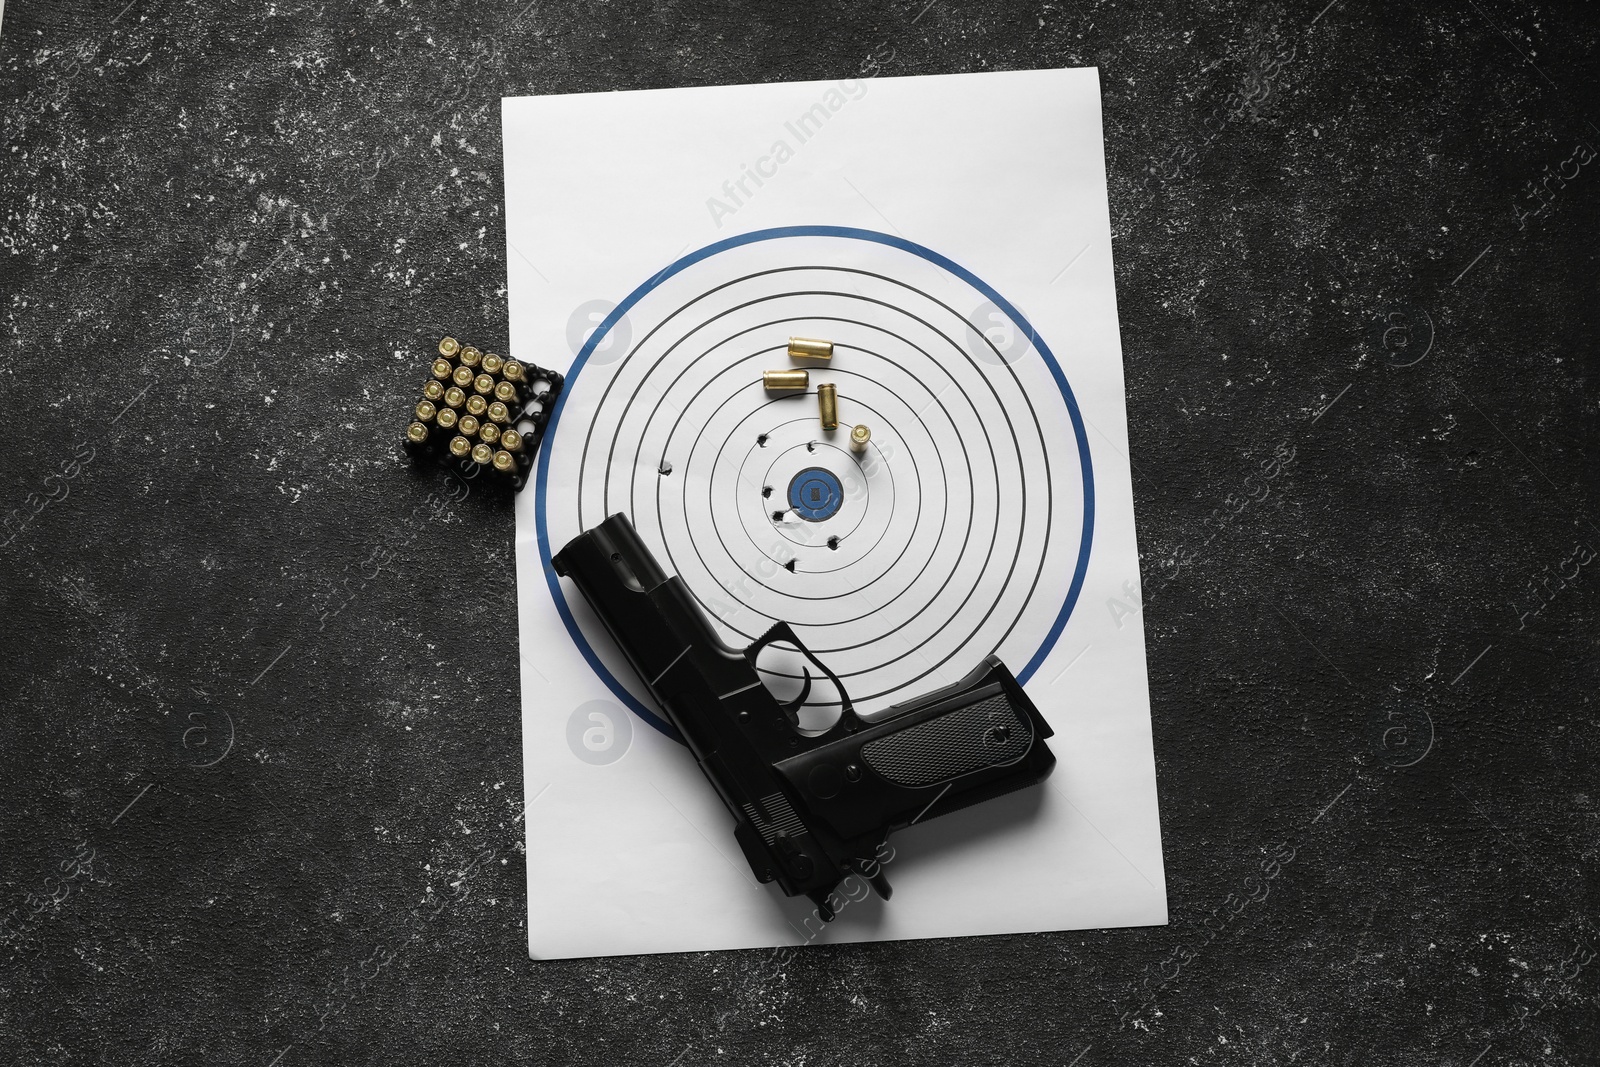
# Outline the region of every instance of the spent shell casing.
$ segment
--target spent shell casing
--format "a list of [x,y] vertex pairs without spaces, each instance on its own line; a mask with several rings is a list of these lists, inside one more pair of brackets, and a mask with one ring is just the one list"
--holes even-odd
[[442,381],[450,379],[454,368],[452,363],[446,359],[441,358],[435,360],[432,364],[431,369],[431,373],[434,378]]
[[763,384],[765,389],[771,391],[799,391],[809,389],[809,372],[804,369],[784,369],[763,371]]
[[443,399],[446,405],[452,408],[461,408],[467,399],[465,392],[458,386],[452,385],[444,391]]
[[501,356],[491,353],[483,355],[482,366],[483,371],[492,375],[497,375],[502,373],[505,361]]
[[445,336],[439,343],[438,348],[439,355],[446,358],[451,358],[455,357],[461,347],[454,337]]
[[486,412],[488,407],[488,403],[484,397],[475,393],[466,399],[466,409],[469,414],[482,418]]
[[498,450],[493,453],[492,461],[495,470],[502,473],[509,473],[514,470],[516,465],[514,456],[510,452],[503,450]]
[[453,371],[452,379],[456,385],[464,390],[473,385],[474,379],[474,373],[473,368],[465,366],[456,366]]
[[871,439],[871,430],[866,424],[858,424],[852,428],[849,442],[851,451],[857,453],[865,452]]
[[503,424],[510,423],[510,411],[506,404],[497,400],[487,405],[487,413],[490,420],[496,423]]
[[457,424],[459,432],[463,435],[470,438],[477,436],[480,424],[480,420],[475,416],[469,414],[461,416]]
[[407,441],[413,444],[422,444],[427,441],[429,434],[429,427],[420,422],[413,421],[407,426],[406,437]]
[[445,407],[438,410],[435,422],[442,430],[452,430],[456,428],[459,416],[456,410],[449,407]]
[[481,441],[493,445],[498,441],[501,432],[499,427],[491,421],[485,421],[480,424],[478,432],[478,436]]
[[497,400],[508,405],[516,402],[517,396],[517,387],[509,381],[501,381],[495,385],[494,395]]
[[491,462],[494,450],[487,444],[479,443],[472,448],[470,453],[473,461],[479,464],[487,465]]
[[819,385],[817,393],[818,397],[821,426],[823,430],[835,430],[838,426],[838,414],[837,391],[836,385],[832,383],[824,383]]
[[501,434],[499,442],[502,450],[512,453],[520,452],[523,448],[523,441],[521,433],[513,429],[505,429]]
[[480,365],[481,355],[480,351],[474,347],[469,345],[462,348],[459,353],[459,361],[461,365],[471,368],[476,368]]
[[501,373],[504,379],[517,384],[521,384],[527,380],[526,370],[523,364],[513,359],[507,359],[502,368]]
[[466,437],[458,435],[449,440],[448,450],[453,457],[464,458],[471,454],[473,445]]
[[438,408],[430,401],[425,399],[418,402],[414,410],[417,422],[427,423],[435,420]]
[[423,391],[424,398],[437,404],[441,401],[446,390],[444,384],[439,380],[431,378],[424,384]]
[[833,353],[833,345],[832,341],[792,337],[788,341],[787,355],[792,359],[801,360],[830,361]]
[[478,394],[485,395],[490,394],[494,389],[496,384],[495,379],[490,375],[485,373],[481,373],[476,376],[472,383],[473,388]]

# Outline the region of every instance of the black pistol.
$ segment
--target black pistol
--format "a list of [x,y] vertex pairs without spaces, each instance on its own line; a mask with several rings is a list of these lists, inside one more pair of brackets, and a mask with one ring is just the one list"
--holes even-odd
[[[780,621],[744,650],[723,644],[679,577],[666,575],[625,514],[618,513],[574,538],[552,560],[556,572],[574,582],[655,698],[734,817],[736,839],[760,882],[776,881],[787,895],[810,897],[824,921],[834,918],[833,891],[850,873],[859,873],[886,900],[891,892],[876,857],[889,832],[1043,781],[1056,763],[1045,741],[1053,732],[1003,663],[992,655],[959,682],[891,708],[871,723],[858,717],[840,680],[807,649],[788,624]],[[757,654],[775,641],[791,644],[837,688],[842,710],[835,724],[820,732],[802,730],[798,714],[811,686],[809,670],[797,699],[782,704],[765,688],[756,669]]]

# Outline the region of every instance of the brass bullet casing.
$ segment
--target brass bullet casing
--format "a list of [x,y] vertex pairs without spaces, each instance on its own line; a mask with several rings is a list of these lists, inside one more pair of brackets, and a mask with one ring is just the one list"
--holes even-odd
[[809,371],[802,369],[795,370],[785,369],[783,370],[768,370],[763,372],[763,385],[766,390],[779,392],[786,391],[799,391],[809,389]]
[[439,341],[438,351],[440,356],[449,359],[454,358],[460,349],[460,345],[455,338],[447,336]]
[[456,428],[459,416],[455,409],[447,407],[438,410],[435,422],[440,429],[448,431]]
[[871,432],[869,427],[863,424],[858,424],[852,428],[849,442],[851,451],[857,453],[865,453],[871,438]]
[[418,402],[415,408],[415,412],[416,420],[423,423],[431,422],[435,419],[437,412],[437,407],[430,401],[425,399]]
[[436,379],[430,378],[424,385],[423,390],[424,398],[437,404],[441,401],[446,390],[442,382]]
[[459,408],[466,402],[467,398],[462,389],[452,384],[449,388],[444,391],[443,399],[445,404],[452,408]]
[[524,383],[527,379],[525,367],[519,362],[509,358],[504,364],[501,371],[503,378],[510,382],[518,384]]
[[441,358],[435,360],[431,367],[431,373],[434,379],[442,381],[450,379],[453,371],[453,366],[449,360]]
[[506,360],[496,354],[490,353],[484,355],[482,361],[482,367],[483,371],[492,375],[496,375],[501,374]]
[[496,383],[493,377],[485,373],[479,373],[472,382],[473,388],[478,394],[486,395],[493,392]]
[[422,423],[414,421],[407,426],[406,439],[413,444],[420,444],[425,443],[429,435],[429,428]]
[[482,418],[486,412],[488,407],[488,403],[484,397],[475,393],[466,399],[466,409],[469,414]]
[[480,440],[491,445],[496,443],[500,436],[500,429],[495,423],[491,422],[482,422],[479,427],[478,435]]
[[448,445],[448,449],[451,455],[456,458],[466,458],[472,452],[472,444],[466,437],[458,435],[452,438]]
[[838,425],[837,387],[832,383],[824,383],[819,385],[817,392],[821,425],[823,430],[836,430]]
[[481,357],[480,351],[474,347],[470,346],[462,347],[459,354],[459,361],[462,366],[472,368],[476,368],[480,365]]
[[522,435],[514,429],[506,429],[501,433],[499,442],[502,450],[512,453],[520,452],[523,447]]
[[496,384],[494,394],[497,400],[508,405],[515,403],[517,396],[517,387],[509,381],[503,381]]
[[461,416],[457,424],[460,433],[470,438],[475,437],[478,433],[480,422],[478,418],[469,414]]
[[487,405],[487,413],[490,420],[495,423],[506,424],[510,422],[510,412],[506,404],[498,400]]
[[472,368],[465,366],[456,366],[451,377],[455,385],[464,390],[473,385],[474,381],[474,373]]
[[492,462],[495,470],[504,473],[509,473],[515,469],[515,459],[511,453],[503,450],[493,452]]
[[491,462],[494,450],[489,445],[480,443],[471,448],[471,456],[474,462],[486,465]]
[[788,341],[787,353],[791,359],[800,360],[830,361],[833,353],[833,345],[831,341],[792,337]]

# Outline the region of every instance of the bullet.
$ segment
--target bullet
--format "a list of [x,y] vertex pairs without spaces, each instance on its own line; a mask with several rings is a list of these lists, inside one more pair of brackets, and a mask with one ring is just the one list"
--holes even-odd
[[836,385],[832,383],[822,383],[818,388],[819,412],[822,430],[835,430],[838,426],[838,416],[837,393]]
[[482,422],[479,427],[478,434],[480,440],[491,445],[495,444],[498,440],[500,436],[500,429],[494,422]]
[[496,375],[501,374],[505,363],[504,359],[496,354],[490,353],[483,356],[482,367],[483,371],[492,375]]
[[472,382],[473,389],[479,394],[486,395],[494,391],[496,383],[494,378],[488,374],[480,372]]
[[466,409],[469,414],[482,418],[486,412],[488,407],[488,403],[483,396],[475,394],[466,399]]
[[864,424],[858,424],[852,428],[849,442],[851,451],[857,453],[865,453],[871,438],[870,428]]
[[452,408],[460,408],[466,402],[467,398],[462,389],[452,384],[444,393],[443,398],[446,405]]
[[510,412],[506,404],[498,400],[487,405],[487,413],[490,421],[500,424],[507,424],[510,420]]
[[429,428],[422,423],[414,421],[408,425],[406,433],[407,441],[413,444],[420,444],[425,443],[429,435]]
[[475,463],[486,465],[491,462],[494,450],[489,445],[480,443],[471,449],[471,456]]
[[520,452],[523,447],[522,435],[514,429],[507,429],[502,431],[499,442],[502,450],[512,453]]
[[787,353],[791,359],[802,360],[830,361],[834,345],[831,341],[792,337],[788,341]]
[[452,379],[456,385],[464,390],[474,384],[474,375],[472,367],[462,366],[455,367],[452,375]]
[[803,369],[795,370],[768,370],[763,372],[763,382],[764,388],[770,391],[795,391],[806,390],[809,386],[809,372]]
[[455,409],[447,407],[438,410],[435,422],[441,430],[449,431],[456,428],[459,416]]
[[480,420],[474,416],[469,414],[460,417],[458,424],[458,429],[461,434],[470,438],[475,437],[478,432],[480,424]]
[[418,402],[415,408],[415,412],[416,420],[423,423],[427,423],[433,421],[437,413],[437,407],[430,401],[425,399]]
[[458,352],[460,348],[459,344],[455,338],[446,336],[439,343],[438,349],[439,355],[448,359],[454,357]]
[[437,404],[441,401],[446,390],[441,381],[431,378],[424,385],[423,390],[424,398]]
[[515,403],[517,399],[517,387],[509,381],[501,381],[495,385],[494,394],[497,400],[508,405]]
[[495,470],[504,473],[509,473],[515,469],[515,458],[511,453],[503,450],[493,452],[492,462]]
[[459,353],[459,361],[462,366],[472,368],[476,368],[480,365],[481,357],[480,351],[474,347],[470,346],[466,346],[461,349]]
[[500,372],[505,380],[519,385],[527,381],[527,376],[525,366],[516,360],[508,359]]
[[451,455],[456,458],[465,458],[472,452],[472,444],[466,437],[458,435],[452,438],[448,445],[448,449]]
[[434,361],[431,368],[431,373],[434,378],[441,381],[450,379],[453,370],[453,366],[449,360],[441,358]]

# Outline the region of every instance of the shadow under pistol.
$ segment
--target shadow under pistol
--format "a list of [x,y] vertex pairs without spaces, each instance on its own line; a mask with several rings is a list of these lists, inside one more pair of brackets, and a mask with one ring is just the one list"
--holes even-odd
[[[760,882],[776,881],[788,896],[809,896],[825,921],[834,917],[830,896],[847,875],[861,874],[885,900],[891,890],[875,857],[890,832],[1043,781],[1056,762],[1045,741],[1053,732],[1002,661],[991,655],[961,681],[892,707],[872,722],[858,717],[840,679],[810,652],[786,622],[779,622],[743,651],[724,645],[680,578],[667,576],[624,514],[618,513],[570,541],[552,560],[556,573],[572,580],[645,683],[735,819],[735,837]],[[756,668],[757,655],[775,641],[792,645],[837,688],[842,710],[836,722],[821,732],[802,729],[798,715],[812,684],[809,670],[799,697],[782,704],[764,687]]]

